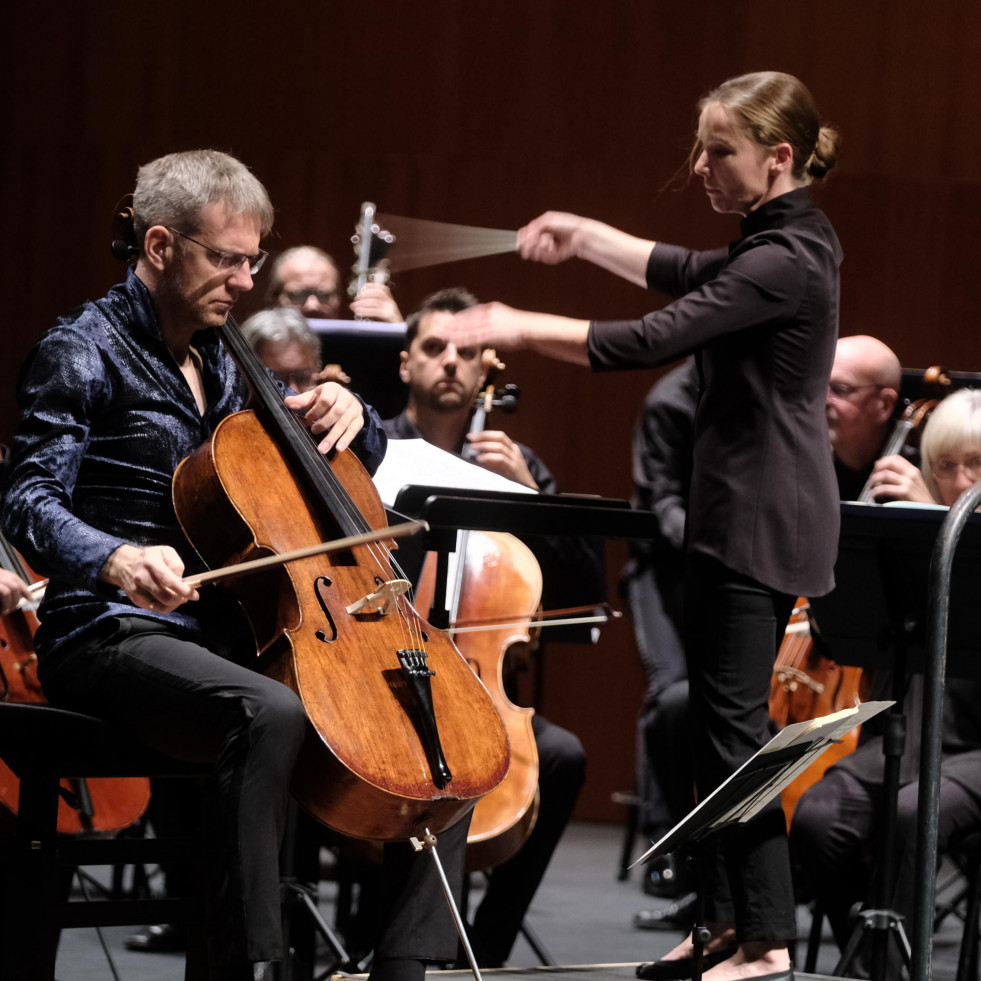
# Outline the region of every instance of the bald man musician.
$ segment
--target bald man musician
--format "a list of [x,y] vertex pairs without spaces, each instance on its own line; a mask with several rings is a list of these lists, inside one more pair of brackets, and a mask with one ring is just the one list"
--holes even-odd
[[901,381],[901,369],[898,357],[889,347],[876,338],[866,335],[853,335],[838,339],[829,385],[826,410],[841,500],[855,500],[861,491],[890,434]]

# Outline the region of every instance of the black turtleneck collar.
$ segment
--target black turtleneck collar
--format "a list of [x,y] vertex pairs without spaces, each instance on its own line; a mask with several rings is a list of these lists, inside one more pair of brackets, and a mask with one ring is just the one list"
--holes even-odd
[[800,187],[771,199],[743,218],[741,222],[741,230],[744,238],[766,228],[778,227],[811,205],[809,194],[805,187]]

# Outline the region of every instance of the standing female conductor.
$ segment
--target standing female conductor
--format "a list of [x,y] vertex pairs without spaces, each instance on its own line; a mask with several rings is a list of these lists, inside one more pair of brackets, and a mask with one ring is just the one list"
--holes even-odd
[[[769,675],[796,595],[821,596],[832,588],[838,529],[838,503],[824,407],[837,334],[841,249],[827,216],[812,204],[805,186],[835,165],[837,136],[820,124],[810,93],[798,79],[780,72],[759,72],[728,80],[701,100],[693,165],[716,212],[742,214],[742,237],[728,248],[699,252],[633,237],[599,222],[564,213],[547,212],[518,233],[520,255],[549,264],[580,257],[637,284],[668,293],[675,302],[636,321],[580,321],[487,304],[456,316],[458,338],[507,350],[521,348],[606,371],[664,365],[695,351],[701,376],[701,395],[695,420],[693,466],[687,528],[686,643],[695,726],[696,783],[700,798],[708,794],[767,741]],[[795,935],[794,904],[783,815],[776,802],[755,820],[720,833],[720,863],[708,865],[707,922],[714,935],[708,948],[706,981],[767,976],[773,981],[791,977],[788,945]],[[692,948],[690,938],[657,962],[637,968],[641,979],[691,978]]]

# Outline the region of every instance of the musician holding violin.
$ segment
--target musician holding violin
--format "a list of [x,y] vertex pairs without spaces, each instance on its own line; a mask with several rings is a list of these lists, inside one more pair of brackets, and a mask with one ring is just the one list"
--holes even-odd
[[892,429],[901,381],[901,367],[897,355],[881,341],[868,335],[851,335],[838,339],[828,390],[826,412],[834,455],[835,471],[842,501],[858,500],[874,465],[882,455]]
[[[3,515],[3,530],[36,571],[50,577],[36,638],[40,677],[50,703],[104,717],[170,756],[213,764],[203,822],[208,953],[212,979],[223,981],[276,977],[282,951],[278,852],[287,802],[287,791],[307,725],[304,705],[289,687],[253,669],[257,645],[233,598],[212,586],[193,587],[181,576],[203,568],[176,518],[171,485],[176,469],[226,418],[249,405],[250,392],[225,343],[216,336],[241,293],[249,291],[266,256],[259,243],[272,225],[273,211],[265,189],[243,164],[222,152],[192,151],[164,156],[140,168],[135,189],[131,238],[121,251],[136,260],[124,283],[60,319],[28,355],[18,392],[22,417],[17,431]],[[320,453],[351,448],[372,469],[384,455],[385,437],[376,414],[355,395],[333,382],[284,399],[316,439]],[[425,959],[449,960],[457,944],[448,916],[446,933],[418,933],[426,919],[406,899],[390,916],[390,947],[378,951],[375,978],[422,978]]]
[[[545,493],[557,493],[556,479],[532,449],[514,441],[495,425],[469,432],[476,398],[483,389],[488,369],[480,346],[458,346],[446,337],[445,328],[457,312],[475,306],[477,301],[466,289],[445,289],[428,297],[408,318],[404,348],[401,353],[400,378],[409,387],[406,410],[383,424],[390,439],[421,438],[449,452],[466,457],[481,467]],[[531,722],[538,758],[539,811],[529,838],[518,853],[490,871],[487,890],[473,918],[472,942],[482,966],[494,967],[506,962],[525,916],[573,810],[585,776],[586,757],[578,737],[535,712]],[[602,567],[595,553],[581,541],[565,537],[527,540],[540,565],[546,604],[572,605],[588,594],[587,603],[602,595]],[[466,590],[480,589],[480,582]]]

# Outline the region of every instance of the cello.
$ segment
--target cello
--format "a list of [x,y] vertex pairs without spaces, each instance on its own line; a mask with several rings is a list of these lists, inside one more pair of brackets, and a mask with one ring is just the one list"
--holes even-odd
[[[61,779],[61,798],[58,804],[57,831],[62,834],[111,833],[135,824],[146,810],[150,795],[149,778],[83,778]],[[45,703],[46,699],[37,676],[37,656],[34,649],[34,635],[38,625],[34,604],[22,606],[0,617],[0,679],[4,683],[0,700],[15,703]],[[0,807],[12,815],[17,813],[20,781],[5,763],[0,759]],[[0,567],[31,584],[37,581],[4,536],[0,533]]]
[[[540,607],[543,583],[541,570],[531,550],[515,536],[501,532],[465,531],[459,534],[457,548],[458,561],[448,608],[450,628],[472,623],[485,624],[484,628],[454,634],[454,641],[463,657],[486,686],[506,725],[511,747],[511,766],[502,783],[475,805],[468,834],[467,871],[492,868],[508,860],[522,848],[534,828],[538,809],[538,750],[532,726],[533,709],[513,704],[505,690],[503,671],[506,654],[516,646],[531,643],[531,622]],[[489,380],[478,396],[468,432],[477,433],[485,428],[487,414],[495,407],[510,413],[516,406],[518,390],[510,384],[499,393]],[[435,577],[434,554],[428,555],[415,597],[421,610],[432,608]],[[505,367],[490,350],[483,352],[489,378]]]
[[[490,696],[445,635],[422,619],[404,596],[409,584],[397,576],[388,544],[358,545],[318,558],[307,558],[234,579],[226,586],[239,598],[252,624],[260,670],[292,688],[302,699],[310,724],[290,788],[295,798],[316,820],[350,837],[390,840],[405,839],[429,829],[435,834],[455,823],[504,778],[509,762],[508,738]],[[252,389],[254,408],[225,417],[203,445],[180,464],[172,482],[175,511],[189,541],[210,568],[386,527],[385,511],[369,476],[351,451],[335,452],[327,462],[301,421],[284,406],[282,393],[230,317],[217,331]]]

